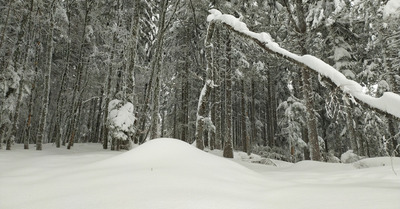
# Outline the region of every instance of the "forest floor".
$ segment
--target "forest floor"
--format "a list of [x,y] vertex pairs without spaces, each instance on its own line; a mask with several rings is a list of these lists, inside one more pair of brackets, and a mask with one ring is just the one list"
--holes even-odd
[[203,152],[190,145],[180,141],[171,139],[155,139],[129,151],[114,152],[102,149],[100,144],[75,144],[71,151],[64,148],[58,149],[47,143],[41,151],[36,151],[32,146],[30,150],[24,150],[17,144],[12,151],[0,150],[0,209],[121,209],[125,208],[136,209],[270,209],[375,209],[400,209],[400,158],[370,158],[351,164],[328,163],[305,161],[293,164],[280,161],[271,161],[273,165],[249,163],[258,159],[256,155],[249,156],[237,151],[233,160],[220,157],[222,151]]

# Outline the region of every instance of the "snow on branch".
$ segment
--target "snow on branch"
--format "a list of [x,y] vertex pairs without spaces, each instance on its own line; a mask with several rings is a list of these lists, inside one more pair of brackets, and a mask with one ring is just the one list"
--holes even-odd
[[256,33],[249,30],[246,25],[237,18],[231,15],[223,14],[219,11],[215,9],[211,9],[207,19],[208,22],[221,22],[230,30],[245,38],[250,39],[262,48],[269,53],[276,55],[307,69],[317,73],[323,76],[331,83],[338,87],[344,92],[348,94],[360,103],[369,107],[380,113],[400,119],[400,95],[390,92],[385,92],[381,97],[377,98],[371,96],[364,93],[360,84],[355,81],[348,79],[341,73],[330,65],[311,55],[306,55],[300,56],[280,47],[271,37],[268,33]]

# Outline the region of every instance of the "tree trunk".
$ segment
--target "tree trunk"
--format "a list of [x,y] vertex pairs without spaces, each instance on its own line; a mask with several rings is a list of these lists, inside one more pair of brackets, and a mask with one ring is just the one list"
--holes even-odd
[[47,119],[49,102],[50,90],[50,79],[52,68],[52,63],[54,47],[54,43],[53,40],[55,24],[54,23],[54,18],[55,4],[56,0],[53,0],[51,4],[50,19],[50,33],[48,43],[49,44],[48,49],[47,72],[45,75],[44,93],[43,106],[41,114],[41,118],[39,126],[39,130],[37,138],[36,146],[36,150],[42,150],[42,144],[45,140],[46,138],[47,126]]
[[38,71],[39,65],[38,67],[39,60],[39,56],[40,46],[41,48],[40,44],[35,44],[35,49],[36,53],[34,61],[34,68],[35,70],[32,83],[31,86],[30,92],[31,92],[29,101],[28,106],[28,113],[27,122],[26,135],[24,139],[24,149],[29,149],[29,144],[32,137],[32,124],[34,108],[33,104],[34,102],[34,94],[36,90],[36,87],[38,75]]
[[222,110],[222,102],[221,100],[223,92],[222,89],[221,75],[220,66],[220,62],[221,44],[220,29],[216,27],[215,31],[216,35],[215,48],[216,60],[215,58],[214,76],[216,87],[214,87],[215,95],[215,103],[214,103],[216,110],[215,108],[216,113],[215,120],[215,147],[219,149],[222,149],[221,145],[222,143],[222,138],[221,134],[222,130],[221,118]]
[[160,84],[160,78],[159,80],[160,75],[158,74],[156,75],[155,84],[155,88],[153,92],[153,106],[151,122],[151,132],[150,139],[154,139],[159,137],[159,102]]
[[[56,147],[59,148],[60,148],[61,142],[61,129],[60,131],[61,125],[60,127],[61,119],[61,111],[59,107],[60,106],[61,96],[64,91],[65,81],[69,68],[70,52],[71,47],[70,46],[70,42],[67,43],[66,56],[66,66],[64,67],[64,71],[62,75],[60,88],[56,101],[56,107],[55,116],[56,114],[55,125],[53,135],[54,140],[55,138]],[[70,22],[68,25],[68,34],[70,34]],[[69,14],[69,12],[66,13]]]
[[258,142],[257,137],[256,126],[255,109],[255,82],[253,77],[251,80],[251,107],[250,105],[251,112],[250,110],[251,114],[250,116],[251,118],[251,141],[255,142],[256,143]]
[[[215,101],[216,88],[213,88],[211,91],[211,112],[210,117],[211,115],[211,121],[215,121],[216,113],[216,99]],[[215,146],[215,130],[210,130],[209,133],[209,144],[210,150],[214,150]],[[215,80],[214,76],[215,74],[215,68],[213,69],[214,71],[213,76],[213,80]]]
[[102,87],[100,93],[101,97],[100,95],[98,106],[96,128],[95,126],[96,141],[97,143],[101,141],[102,135],[102,131],[103,129],[101,127],[101,121],[104,110],[103,112],[103,108],[102,110],[104,95],[103,97],[104,91],[104,87]]
[[317,131],[317,121],[314,111],[313,93],[312,90],[311,86],[312,84],[310,74],[306,69],[302,68],[302,69],[303,91],[305,103],[306,103],[306,120],[308,132],[308,136],[310,153],[311,160],[318,161],[322,160],[321,159],[320,150]]
[[[314,111],[314,100],[312,88],[312,80],[309,72],[306,68],[301,68],[302,73],[303,91],[304,98],[306,109],[306,120],[308,132],[308,136],[310,153],[311,160],[317,161],[321,160],[320,150],[318,138],[317,125],[316,117]],[[303,36],[305,36],[307,32],[307,26],[305,16],[305,12],[304,12],[302,0],[296,0],[296,11],[298,22],[297,26],[299,31],[298,32]],[[301,50],[303,55],[307,54],[305,39],[301,36],[299,43]]]
[[132,20],[131,31],[131,35],[129,41],[129,49],[128,58],[126,66],[126,75],[129,75],[127,80],[128,96],[128,101],[137,106],[135,91],[135,68],[137,52],[137,48],[139,37],[139,27],[140,21],[139,23],[141,13],[140,2],[140,0],[135,0],[134,4],[134,8]]
[[81,96],[82,92],[82,80],[84,72],[83,72],[86,65],[84,58],[84,48],[87,44],[86,36],[87,34],[87,26],[89,25],[90,17],[90,12],[92,8],[94,1],[92,0],[87,0],[85,1],[83,29],[80,46],[78,59],[77,74],[77,78],[73,90],[73,94],[71,104],[71,108],[70,113],[71,117],[70,126],[69,128],[71,133],[67,134],[67,138],[71,144],[68,144],[67,149],[70,149],[74,142],[76,136],[79,136],[78,124],[79,122],[79,113],[81,106],[82,100]]
[[189,71],[188,60],[187,62],[186,60],[187,64],[185,64],[185,71],[183,72],[182,83],[182,113],[181,111],[182,116],[181,123],[182,121],[182,125],[181,132],[182,130],[181,140],[188,142],[189,140],[188,141],[189,115],[188,109],[189,107],[189,78],[188,73],[189,75]]
[[167,10],[168,5],[168,1],[167,0],[163,0],[159,3],[161,3],[161,10],[159,26],[160,30],[158,32],[157,37],[156,54],[155,61],[154,61],[152,66],[155,73],[155,86],[153,92],[153,105],[151,121],[151,133],[150,137],[151,139],[158,138],[159,136],[158,130],[159,122],[159,99],[160,87],[161,65],[163,48],[164,40],[163,41],[166,28],[165,27],[165,17]]
[[174,116],[173,117],[173,124],[172,137],[177,139],[179,138],[178,133],[177,127],[178,119],[176,118],[178,118],[177,114],[178,116],[177,109],[177,104],[174,104],[173,111]]
[[268,69],[267,82],[267,97],[268,95],[267,104],[267,116],[268,114],[267,122],[267,126],[268,144],[271,148],[275,146],[275,139],[276,119],[276,97],[275,82],[274,73],[270,71],[272,71],[272,69]]
[[232,79],[232,67],[231,62],[232,56],[232,52],[231,41],[230,32],[229,30],[227,36],[226,49],[227,58],[225,84],[226,82],[226,136],[224,146],[223,156],[227,158],[233,158],[233,152],[232,131]]
[[359,155],[360,154],[357,142],[357,138],[355,130],[354,123],[351,106],[349,99],[346,95],[345,99],[346,115],[346,120],[348,131],[348,136],[350,140],[351,148],[355,154]]
[[248,135],[247,134],[247,122],[246,124],[247,117],[246,106],[246,102],[245,83],[244,78],[242,78],[241,83],[242,87],[241,98],[241,110],[242,114],[241,121],[241,135],[243,143],[243,151],[250,155],[251,151],[250,144],[250,139]]
[[89,112],[88,125],[87,123],[88,128],[87,139],[84,141],[92,143],[94,142],[95,131],[94,133],[96,122],[97,122],[96,119],[97,99],[98,98],[92,98]]
[[[400,136],[399,128],[398,130],[399,125],[398,121],[397,121],[392,118],[388,118],[388,128],[389,136],[388,149],[389,155],[398,156],[400,156],[400,149],[398,146],[398,140]],[[390,90],[395,93],[399,94],[398,85],[396,82],[396,75],[399,75],[399,71],[394,70],[393,65],[393,58],[388,58],[388,50],[384,50],[384,65],[385,71],[389,74],[388,77],[388,83],[391,88]],[[384,42],[384,46],[386,49],[389,44],[386,39],[386,42]]]
[[[113,69],[112,65],[111,63],[108,67],[107,81],[106,86],[107,86],[107,90],[104,96],[105,98],[105,104],[103,122],[103,140],[102,138],[103,145],[103,149],[107,149],[108,147],[108,134],[109,136],[108,122],[109,106],[111,94],[111,85]],[[115,36],[113,39],[113,45],[111,51],[110,59],[113,60],[114,56],[115,44]]]
[[[400,155],[400,149],[398,146],[398,140],[400,136],[399,128],[399,122],[395,120],[392,118],[388,118],[388,125],[390,137],[389,146],[389,154],[392,155],[399,157]],[[392,75],[388,75],[390,76],[389,81],[389,85],[392,87],[391,91],[394,92],[399,92],[398,90],[398,86],[396,85],[395,78],[394,76],[397,74],[393,73]]]
[[14,0],[9,0],[9,4],[8,5],[6,19],[1,33],[0,42],[0,50],[1,50],[4,40],[6,31],[8,26],[9,16],[10,18],[11,5]]
[[206,80],[199,97],[199,101],[197,110],[196,125],[195,137],[196,143],[196,147],[202,150],[204,149],[203,133],[204,125],[204,120],[207,116],[206,107],[207,107],[210,93],[214,85],[213,81],[210,79],[212,78],[211,74],[213,70],[213,46],[211,42],[214,33],[215,23],[210,23],[208,27],[207,32],[205,43],[206,53],[207,66],[206,71]]

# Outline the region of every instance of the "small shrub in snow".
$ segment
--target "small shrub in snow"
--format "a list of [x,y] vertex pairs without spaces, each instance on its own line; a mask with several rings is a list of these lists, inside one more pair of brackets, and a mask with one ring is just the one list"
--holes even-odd
[[344,163],[353,163],[358,161],[363,158],[361,158],[361,157],[353,153],[353,150],[348,150],[348,151],[342,154],[341,157],[341,162]]
[[[128,141],[135,132],[134,124],[135,120],[134,113],[134,108],[132,104],[128,102],[126,103],[120,100],[115,99],[110,102],[108,112],[109,110],[108,122],[110,133],[111,138],[120,142]],[[123,144],[129,144],[128,142]]]

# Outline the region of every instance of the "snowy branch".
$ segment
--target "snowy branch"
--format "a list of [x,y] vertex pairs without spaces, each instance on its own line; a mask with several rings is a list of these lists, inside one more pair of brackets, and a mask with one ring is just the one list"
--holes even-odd
[[219,11],[214,9],[209,10],[210,14],[207,18],[207,21],[212,22],[220,22],[230,30],[247,39],[252,41],[269,53],[285,59],[307,69],[324,77],[332,84],[340,88],[343,92],[348,94],[358,102],[363,105],[373,109],[378,112],[387,116],[400,119],[400,96],[392,92],[385,92],[381,97],[377,98],[371,96],[364,93],[361,85],[355,81],[348,79],[341,73],[330,65],[311,55],[306,55],[300,56],[280,47],[276,42],[274,42],[269,34],[264,32],[260,33],[256,33],[249,30],[246,25],[237,18],[231,15],[223,14]]

